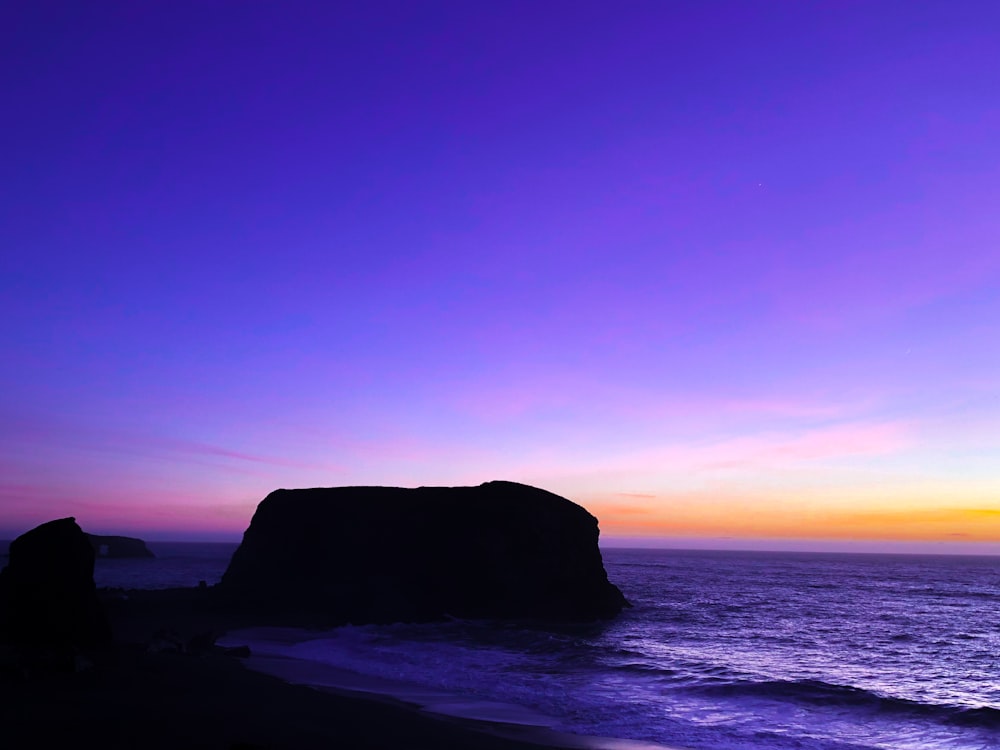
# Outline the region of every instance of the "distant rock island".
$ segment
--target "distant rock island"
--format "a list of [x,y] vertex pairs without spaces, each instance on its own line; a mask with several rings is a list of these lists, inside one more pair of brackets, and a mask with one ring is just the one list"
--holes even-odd
[[343,487],[272,491],[260,504],[218,588],[226,601],[260,612],[314,615],[352,623],[431,620],[443,617],[587,620],[612,617],[629,605],[618,588],[609,582],[598,546],[598,520],[579,505],[552,493],[518,483],[495,481],[472,487]]
[[86,533],[97,557],[104,558],[154,558],[155,556],[148,548],[145,542],[141,539],[124,536],[97,535]]

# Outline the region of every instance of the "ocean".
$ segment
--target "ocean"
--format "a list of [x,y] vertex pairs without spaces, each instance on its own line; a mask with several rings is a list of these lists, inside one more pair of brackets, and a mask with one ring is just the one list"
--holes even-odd
[[605,549],[603,553],[609,577],[635,606],[613,622],[585,626],[543,627],[512,623],[454,621],[436,624],[346,627],[326,632],[262,629],[233,634],[231,643],[249,643],[264,669],[294,681],[382,692],[450,714],[539,725],[562,732],[637,740],[695,750],[994,750],[1000,747],[1000,557],[878,555]]
[[[263,628],[233,632],[225,642],[252,646],[251,665],[297,682],[387,694],[446,714],[539,726],[589,736],[623,738],[694,750],[995,750],[1000,747],[1000,557],[884,555],[604,549],[609,577],[635,606],[613,621],[591,625],[543,626],[518,623],[451,621],[443,623],[345,627],[327,631]],[[218,582],[235,545],[150,545],[158,560],[99,561],[95,576],[101,585],[156,587]]]
[[178,587],[193,587],[204,581],[211,586],[220,581],[239,543],[175,542],[147,542],[147,546],[155,558],[121,558],[117,559],[99,558],[95,561],[94,579],[98,587],[107,588],[159,589]]

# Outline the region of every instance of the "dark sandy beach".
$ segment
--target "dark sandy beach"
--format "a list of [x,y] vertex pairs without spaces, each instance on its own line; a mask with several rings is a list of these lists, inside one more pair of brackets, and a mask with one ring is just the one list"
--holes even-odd
[[377,702],[346,697],[286,684],[277,679],[248,670],[235,658],[217,655],[147,654],[135,647],[121,647],[97,657],[94,666],[80,674],[35,673],[24,677],[5,676],[0,706],[4,748],[82,747],[107,748],[383,748],[455,748],[512,749],[528,745],[473,731],[455,723],[437,720],[410,710]]
[[403,748],[462,748],[468,750],[512,750],[562,745],[531,729],[523,729],[523,740],[493,734],[487,725],[431,716],[403,705],[295,686],[247,668],[241,659],[217,653],[151,653],[149,644],[157,631],[168,631],[181,642],[212,629],[217,634],[243,623],[237,618],[211,611],[204,593],[194,590],[164,592],[130,592],[128,600],[107,603],[116,637],[115,645],[88,654],[79,671],[69,672],[39,666],[23,669],[5,668],[0,676],[0,743],[6,749],[71,747],[102,748],[106,750],[153,748],[273,749],[365,748],[392,750]]

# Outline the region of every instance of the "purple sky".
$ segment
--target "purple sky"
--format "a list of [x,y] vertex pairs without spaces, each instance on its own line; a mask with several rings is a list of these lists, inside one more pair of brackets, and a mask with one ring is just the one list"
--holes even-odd
[[822,538],[1000,545],[1000,4],[993,2],[743,2],[271,3],[121,2],[43,4],[16,0],[0,9],[4,111],[0,237],[0,537],[57,516],[74,514],[86,529],[161,537],[238,537],[260,498],[278,486],[469,484],[500,478],[536,484],[582,503],[600,517],[605,535],[659,535],[690,540]]

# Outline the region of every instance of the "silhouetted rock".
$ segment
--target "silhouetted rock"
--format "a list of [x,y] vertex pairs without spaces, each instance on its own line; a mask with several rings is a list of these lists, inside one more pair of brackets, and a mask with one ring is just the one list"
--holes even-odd
[[86,534],[92,546],[97,557],[116,558],[155,558],[154,554],[150,551],[143,540],[125,536],[117,536]]
[[0,573],[0,629],[13,641],[25,644],[71,648],[94,645],[110,640],[110,629],[97,595],[93,577],[94,551],[86,536],[72,518],[64,518],[43,524],[25,533],[11,543],[8,564]]
[[526,618],[586,620],[613,616],[629,603],[608,580],[598,546],[598,520],[573,502],[540,489],[509,482],[491,482],[475,487],[425,487],[411,489],[372,486],[272,491],[259,505],[218,589],[229,601],[267,613],[309,613],[344,622],[379,622],[434,619],[446,616],[477,618]]

